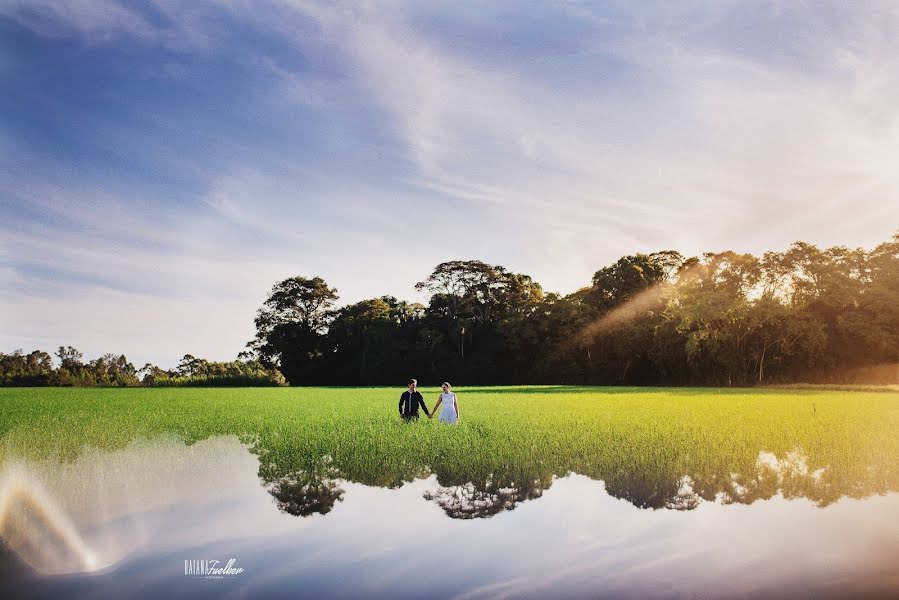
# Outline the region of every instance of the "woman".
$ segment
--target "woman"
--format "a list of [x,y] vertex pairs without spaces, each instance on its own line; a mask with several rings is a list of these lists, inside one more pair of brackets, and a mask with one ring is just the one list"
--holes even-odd
[[442,392],[431,413],[431,415],[437,414],[437,409],[443,404],[438,420],[443,423],[449,423],[454,424],[458,422],[459,414],[458,405],[455,393],[451,392],[451,386],[447,381],[442,384],[443,394]]

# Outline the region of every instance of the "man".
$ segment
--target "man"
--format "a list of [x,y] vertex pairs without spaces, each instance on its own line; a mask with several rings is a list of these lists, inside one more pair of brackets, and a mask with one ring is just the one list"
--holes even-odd
[[402,393],[399,402],[399,412],[401,417],[407,422],[419,419],[419,414],[418,410],[420,406],[427,416],[431,416],[424,402],[422,394],[417,391],[417,380],[411,378],[408,382],[408,390]]

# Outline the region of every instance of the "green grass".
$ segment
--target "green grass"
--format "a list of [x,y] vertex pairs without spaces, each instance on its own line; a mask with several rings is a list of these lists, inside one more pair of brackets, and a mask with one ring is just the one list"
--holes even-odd
[[[125,447],[132,439],[172,432],[189,443],[219,434],[237,434],[261,457],[260,477],[271,484],[287,477],[321,479],[335,476],[372,485],[394,486],[418,476],[435,473],[444,487],[472,482],[483,491],[509,486],[536,495],[557,475],[575,472],[605,481],[610,492],[645,507],[662,507],[676,496],[682,476],[689,475],[696,493],[709,500],[722,493],[732,501],[748,502],[777,493],[808,497],[823,505],[845,496],[859,497],[899,490],[899,393],[820,390],[739,389],[611,388],[531,386],[457,388],[462,419],[457,427],[426,420],[404,425],[396,415],[400,388],[124,389],[98,388],[0,388],[0,431],[2,456],[46,460],[71,460],[88,447],[112,450]],[[772,453],[781,463],[772,470],[759,461],[760,452]],[[423,389],[427,405],[433,406],[439,389]]]

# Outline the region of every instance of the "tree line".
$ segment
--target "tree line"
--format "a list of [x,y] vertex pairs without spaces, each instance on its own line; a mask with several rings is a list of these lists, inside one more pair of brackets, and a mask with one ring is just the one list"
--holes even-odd
[[60,346],[55,354],[59,364],[56,368],[52,358],[47,352],[36,350],[26,355],[19,349],[10,354],[0,353],[0,386],[137,386],[160,387],[201,386],[268,386],[285,385],[286,381],[278,370],[267,366],[243,353],[237,360],[228,362],[215,362],[189,355],[185,355],[174,369],[166,370],[148,363],[138,370],[124,355],[109,353],[88,362],[83,361],[83,354],[71,346]]
[[138,370],[122,355],[109,354],[85,363],[79,351],[69,346],[57,349],[58,368],[46,352],[0,354],[0,385],[300,385],[397,385],[412,376],[430,384],[449,379],[453,384],[746,385],[777,383],[899,383],[899,234],[869,251],[840,246],[824,249],[799,241],[783,252],[766,252],[759,256],[728,251],[689,257],[672,250],[625,256],[595,272],[589,285],[566,295],[546,291],[529,276],[477,260],[457,260],[439,264],[416,288],[428,293],[428,304],[412,303],[386,295],[338,307],[339,293],[321,277],[292,277],[276,283],[255,316],[256,336],[234,362],[212,362],[188,355],[171,371],[149,364]]
[[248,345],[254,357],[267,367],[279,369],[292,385],[395,385],[411,376],[432,384],[446,379],[459,384],[738,385],[802,382],[829,383],[899,383],[899,236],[869,251],[839,246],[825,249],[799,241],[783,252],[765,252],[761,256],[725,251],[690,258],[675,251],[628,255],[596,271],[589,285],[567,295],[544,291],[530,276],[477,260],[444,262],[415,287],[430,294],[427,305],[381,296],[337,308],[338,292],[320,277],[293,277],[276,283],[255,318],[257,336]]

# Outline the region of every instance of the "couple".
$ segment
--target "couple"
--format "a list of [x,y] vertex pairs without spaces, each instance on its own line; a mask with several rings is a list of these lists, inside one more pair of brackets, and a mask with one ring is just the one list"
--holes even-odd
[[430,420],[442,403],[442,409],[438,418],[439,422],[454,424],[458,422],[459,414],[457,399],[448,382],[442,384],[442,391],[432,411],[429,412],[424,402],[422,394],[417,391],[417,380],[411,378],[408,383],[408,390],[402,393],[399,403],[400,416],[407,422],[419,419],[418,409],[420,405]]

